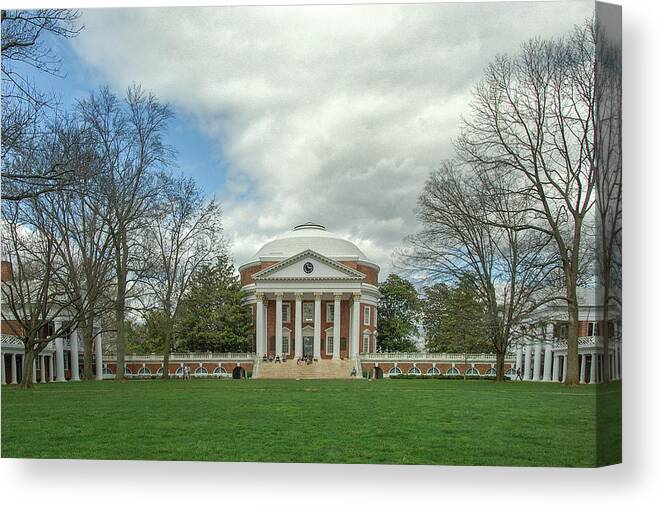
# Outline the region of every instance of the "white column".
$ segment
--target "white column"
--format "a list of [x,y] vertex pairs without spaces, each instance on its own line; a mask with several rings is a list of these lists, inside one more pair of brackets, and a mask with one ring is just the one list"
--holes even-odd
[[276,312],[275,325],[276,329],[275,332],[276,348],[275,355],[282,357],[282,349],[283,351],[282,343],[283,339],[282,332],[282,313],[283,293],[279,291],[276,295]]
[[579,372],[580,378],[579,384],[580,383],[582,384],[585,383],[585,370],[587,365],[586,362],[586,358],[587,358],[586,354],[582,354],[581,357],[580,374]]
[[534,357],[533,372],[532,381],[540,381],[541,365],[542,347],[542,343],[539,341],[535,343],[534,352],[535,353]]
[[563,368],[562,369],[562,377],[561,382],[563,382],[564,383],[566,379],[567,367],[567,356],[565,355],[563,355],[561,359],[562,361]]
[[45,383],[47,382],[46,375],[46,371],[45,364],[46,364],[45,360],[45,356],[43,354],[41,355],[40,356],[40,362],[41,376],[40,383]]
[[553,355],[552,350],[552,345],[548,342],[545,347],[544,358],[544,366],[543,381],[547,381],[547,382],[552,380],[552,359]]
[[54,361],[54,356],[52,353],[48,356],[49,366],[49,380],[50,382],[54,382],[55,378],[54,370],[54,366],[55,360]]
[[257,356],[261,359],[264,355],[266,351],[264,347],[264,314],[263,293],[256,293],[256,352]]
[[596,352],[593,352],[591,356],[591,360],[590,383],[593,383],[591,384],[597,383],[598,375],[598,356]]
[[340,339],[341,329],[340,325],[341,313],[341,293],[334,293],[334,303],[333,326],[333,359],[340,359]]
[[527,381],[531,379],[530,373],[531,373],[532,349],[532,345],[528,343],[525,347],[525,357],[524,364],[523,381]]
[[95,337],[95,359],[96,367],[95,376],[96,380],[103,380],[103,361],[102,338],[102,333],[98,332]]
[[298,292],[299,293],[295,293],[295,357],[298,358],[302,357],[303,353],[302,344],[302,293]]
[[522,369],[523,365],[523,347],[521,344],[517,343],[516,350],[516,358],[515,369],[518,370]]
[[359,347],[360,321],[360,294],[353,294],[353,306],[351,326],[351,333],[349,349],[350,353],[350,357],[354,357],[358,355]]
[[552,371],[552,381],[554,382],[558,382],[559,380],[559,373],[560,359],[558,355],[554,354],[553,358]]
[[[55,339],[56,358],[57,382],[62,382],[66,381],[64,374],[64,352],[63,339],[60,335],[59,337]],[[54,324],[55,328],[55,332],[57,333],[62,324],[60,321],[55,321]]]
[[78,337],[78,330],[73,330],[70,335],[70,342],[71,362],[70,367],[71,377],[71,381],[79,381],[79,360]]
[[33,359],[32,368],[32,381],[33,383],[37,383],[37,362],[39,358],[38,359],[38,356]]
[[17,378],[17,371],[16,354],[12,352],[11,357],[11,378],[12,376],[11,384],[16,384],[18,383]]
[[314,338],[313,349],[314,357],[318,359],[320,358],[321,342],[321,293],[315,293],[314,296],[315,299],[314,304]]

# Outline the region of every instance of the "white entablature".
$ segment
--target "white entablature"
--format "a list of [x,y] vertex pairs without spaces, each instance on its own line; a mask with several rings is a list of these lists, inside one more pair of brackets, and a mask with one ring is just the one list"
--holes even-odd
[[331,259],[312,250],[308,249],[285,260],[267,268],[253,275],[254,281],[283,280],[361,280],[365,278],[364,274],[345,265]]

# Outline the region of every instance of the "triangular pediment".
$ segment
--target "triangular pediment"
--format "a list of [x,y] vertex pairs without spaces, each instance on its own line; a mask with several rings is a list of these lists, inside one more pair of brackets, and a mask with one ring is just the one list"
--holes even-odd
[[347,266],[320,254],[312,250],[306,250],[287,259],[254,274],[252,279],[259,280],[362,280],[366,275]]

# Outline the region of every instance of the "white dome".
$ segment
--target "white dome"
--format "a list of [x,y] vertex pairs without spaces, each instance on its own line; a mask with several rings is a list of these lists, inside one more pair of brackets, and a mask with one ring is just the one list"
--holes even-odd
[[354,244],[327,231],[323,225],[308,222],[297,226],[291,231],[280,237],[267,243],[259,249],[255,255],[253,260],[264,259],[285,259],[309,249],[332,259],[355,260],[366,260],[363,252]]

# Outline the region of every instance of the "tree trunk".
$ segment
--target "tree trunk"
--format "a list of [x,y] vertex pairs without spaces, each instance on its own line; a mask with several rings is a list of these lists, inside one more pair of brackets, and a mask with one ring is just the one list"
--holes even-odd
[[90,316],[89,318],[84,318],[81,324],[80,329],[82,334],[84,346],[84,356],[83,363],[84,361],[83,378],[85,380],[94,380],[94,374],[92,366],[93,360],[93,351],[94,343],[93,326],[92,324],[93,320]]
[[496,351],[496,375],[495,382],[503,382],[505,377],[505,368],[504,364],[505,360],[505,352]]
[[[610,290],[608,285],[604,285],[603,304],[603,329],[602,333],[603,339],[603,371],[602,380],[603,384],[608,384],[610,381],[610,357],[609,344],[610,340],[609,315],[609,308]],[[611,283],[609,279],[607,283]]]
[[576,285],[572,276],[568,276],[569,282],[567,285],[566,294],[568,301],[568,313],[567,348],[567,371],[565,385],[579,385],[579,365],[578,342],[578,309],[576,289]]
[[173,325],[171,319],[167,318],[166,321],[166,327],[164,340],[163,351],[163,366],[162,379],[166,380],[169,379],[169,365],[170,353],[172,338],[172,329]]
[[125,313],[126,283],[126,274],[120,269],[117,275],[117,295],[115,303],[116,339],[116,380],[124,380],[125,358],[125,331],[124,327]]
[[19,388],[24,389],[33,387],[33,365],[35,356],[34,351],[30,345],[26,345],[22,370],[22,375],[21,380],[18,386]]

